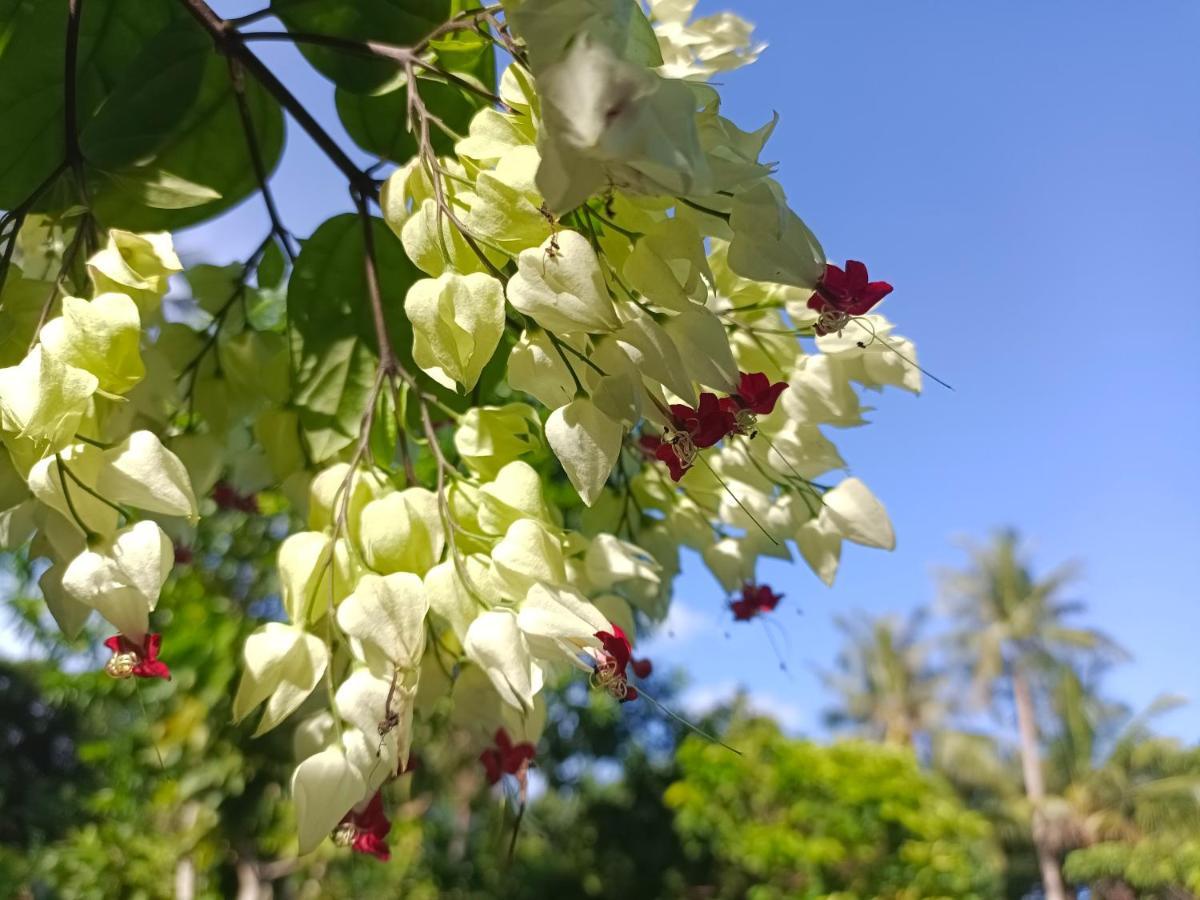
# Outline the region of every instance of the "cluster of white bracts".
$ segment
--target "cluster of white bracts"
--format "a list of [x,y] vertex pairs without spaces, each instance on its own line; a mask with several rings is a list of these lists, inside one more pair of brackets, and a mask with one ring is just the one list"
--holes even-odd
[[[399,490],[380,472],[334,465],[313,481],[308,531],[288,537],[279,556],[282,591],[291,624],[268,624],[247,645],[248,672],[238,697],[239,716],[267,702],[260,730],[274,726],[299,707],[327,674],[336,688],[332,711],[305,720],[294,782],[302,853],[314,847],[350,807],[363,802],[405,765],[410,745],[435,702],[452,695],[456,719],[482,738],[501,724],[519,740],[536,740],[545,714],[537,695],[553,671],[593,665],[598,633],[617,625],[633,639],[635,608],[654,620],[665,614],[680,545],[696,548],[727,590],[752,579],[759,555],[790,557],[789,540],[824,581],[833,581],[843,539],[881,548],[894,544],[888,514],[861,481],[852,477],[827,490],[810,480],[845,465],[819,427],[861,425],[863,409],[853,385],[920,388],[913,347],[877,315],[817,340],[813,354],[800,344],[818,316],[804,306],[825,269],[825,255],[758,158],[772,126],[747,134],[721,116],[715,90],[691,79],[753,59],[746,28],[730,17],[686,25],[691,2],[654,2],[658,39],[631,0],[525,0],[505,3],[509,23],[527,47],[529,69],[511,65],[499,85],[506,109],[481,110],[448,160],[415,159],[392,174],[381,197],[384,216],[425,278],[412,285],[403,305],[414,330],[413,359],[432,378],[451,389],[472,390],[514,321],[524,325],[507,365],[507,386],[545,406],[545,414],[523,402],[471,409],[456,424],[457,460],[442,497],[417,486]],[[670,403],[695,404],[701,391],[734,392],[742,371],[788,382],[779,410],[757,422],[758,438],[729,438],[677,484],[632,446],[636,433],[660,434]],[[547,504],[537,469],[550,450],[587,509],[566,526],[561,512]]]
[[[302,727],[309,755],[299,766],[294,781],[304,853],[330,831],[350,806],[364,800],[407,763],[415,722],[451,691],[461,720],[481,738],[501,724],[522,740],[536,740],[545,714],[535,697],[550,674],[573,666],[588,669],[587,654],[599,644],[594,635],[616,623],[634,635],[632,603],[656,610],[663,587],[657,564],[640,549],[605,533],[591,537],[568,530],[544,500],[537,471],[515,459],[486,476],[456,482],[443,510],[436,495],[422,488],[397,489],[380,473],[334,465],[314,479],[309,506],[309,530],[289,536],[280,549],[281,595],[290,623],[268,623],[246,643],[247,669],[234,704],[239,719],[265,702],[259,733],[277,725],[302,705],[331,669],[337,683],[333,716],[322,713]],[[482,435],[528,413],[518,407],[478,409],[458,436],[478,472],[494,469],[498,459],[481,448]],[[473,665],[451,685],[451,674],[461,659]]]
[[[172,544],[153,517],[196,517],[196,493],[207,493],[227,463],[250,489],[279,483],[307,509],[308,529],[286,538],[278,557],[284,621],[267,624],[249,637],[234,715],[242,719],[261,707],[260,734],[300,712],[294,786],[302,852],[307,852],[399,770],[449,695],[455,720],[483,744],[498,726],[518,740],[536,741],[546,714],[539,693],[555,672],[590,669],[600,655],[598,631],[636,636],[635,610],[652,621],[665,615],[681,546],[695,548],[727,591],[753,579],[759,556],[790,558],[792,545],[825,583],[833,582],[843,540],[889,549],[895,542],[885,509],[856,477],[827,488],[813,481],[846,465],[821,428],[863,424],[858,387],[920,389],[914,348],[879,315],[866,316],[805,346],[818,314],[805,306],[826,268],[825,254],[759,158],[774,123],[746,133],[722,116],[716,90],[699,80],[755,58],[747,24],[729,15],[689,22],[692,0],[654,0],[649,21],[632,0],[506,0],[507,23],[526,47],[528,68],[514,63],[500,79],[504,107],[481,110],[449,159],[417,158],[391,175],[381,199],[384,216],[423,275],[402,300],[413,329],[412,359],[431,379],[452,390],[472,391],[509,330],[515,336],[499,405],[476,406],[458,418],[449,468],[439,466],[442,495],[361,463],[337,462],[310,479],[288,395],[286,338],[233,303],[252,267],[190,270],[198,326],[161,320],[157,308],[178,263],[165,236],[116,233],[88,263],[93,299],[63,298],[61,316],[37,323],[49,286],[25,271],[4,287],[4,316],[26,307],[34,324],[0,347],[0,441],[0,539],[15,547],[37,532],[33,552],[54,562],[41,579],[48,606],[68,635],[95,609],[134,642],[141,641],[171,563]],[[788,383],[775,412],[708,448],[678,483],[637,449],[637,437],[676,428],[669,407],[736,392],[742,372]],[[552,453],[583,505],[557,509],[543,488]],[[187,431],[162,444],[184,391],[188,402]]]
[[50,267],[43,244],[49,237],[36,231],[23,232],[22,270],[10,272],[3,297],[9,344],[4,349],[11,361],[16,340],[29,342],[28,350],[18,362],[0,370],[0,452],[3,547],[14,548],[33,538],[32,554],[51,561],[39,580],[49,609],[65,635],[76,636],[93,610],[98,611],[117,631],[138,645],[144,640],[159,593],[173,563],[173,544],[154,519],[131,520],[132,511],[151,516],[196,519],[197,503],[185,467],[152,430],[133,430],[137,405],[131,398],[146,374],[141,348],[145,326],[155,320],[170,275],[181,270],[168,235],[110,231],[106,245],[86,262],[93,298],[61,297],[61,312],[32,331],[56,298],[58,287],[33,275],[41,264]]

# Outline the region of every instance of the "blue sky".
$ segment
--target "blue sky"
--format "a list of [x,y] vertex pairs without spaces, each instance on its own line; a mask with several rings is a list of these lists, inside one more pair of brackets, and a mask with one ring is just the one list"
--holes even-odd
[[[1077,595],[1091,606],[1087,621],[1115,636],[1136,658],[1109,675],[1111,692],[1139,707],[1164,690],[1200,696],[1195,644],[1200,632],[1200,481],[1195,464],[1200,454],[1200,117],[1195,100],[1200,77],[1200,7],[1194,0],[1015,2],[729,0],[701,5],[704,12],[730,7],[753,20],[770,46],[758,63],[724,79],[725,113],[747,128],[782,115],[768,151],[793,206],[819,235],[832,259],[858,258],[897,288],[883,310],[919,347],[922,364],[956,387],[952,393],[931,384],[920,399],[890,392],[878,398],[872,426],[833,434],[850,466],[889,505],[899,543],[891,554],[847,546],[837,584],[828,591],[803,566],[764,565],[759,575],[788,594],[778,618],[787,631],[789,675],[783,674],[762,628],[727,625],[720,588],[694,563],[678,581],[675,628],[651,644],[657,663],[686,665],[696,685],[688,701],[695,707],[741,683],[753,686],[758,702],[797,730],[816,731],[824,697],[811,668],[829,664],[837,648],[834,613],[902,611],[935,599],[934,570],[962,561],[954,540],[1011,524],[1023,530],[1044,569],[1074,557],[1085,565]],[[286,223],[301,236],[347,202],[338,174],[291,124],[288,150],[274,183]],[[182,248],[216,259],[239,258],[264,232],[261,204],[251,202],[181,239]],[[286,46],[257,47],[336,134],[331,89]],[[1195,741],[1200,736],[1200,702],[1162,719],[1163,729]],[[231,16],[253,6],[228,2],[217,7]]]

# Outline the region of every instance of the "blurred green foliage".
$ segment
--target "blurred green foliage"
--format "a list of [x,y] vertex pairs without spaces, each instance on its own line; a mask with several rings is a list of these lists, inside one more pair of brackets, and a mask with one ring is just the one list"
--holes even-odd
[[[1038,881],[1017,753],[1004,730],[960,731],[952,705],[929,701],[944,678],[925,654],[892,651],[919,644],[916,636],[891,639],[886,622],[847,633],[849,665],[835,688],[855,703],[831,718],[874,739],[821,744],[786,737],[767,719],[750,716],[740,698],[695,723],[739,752],[699,736],[646,701],[621,705],[575,681],[549,693],[549,723],[538,747],[533,798],[520,818],[512,784],[489,790],[474,759],[480,751],[451,732],[428,728],[417,737],[419,767],[386,787],[392,857],[386,864],[328,844],[297,861],[287,788],[293,766],[292,734],[286,726],[258,740],[229,720],[244,636],[279,608],[271,562],[288,523],[281,499],[263,494],[258,515],[213,512],[187,540],[192,560],[176,567],[156,616],[173,681],[113,681],[102,674],[101,631],[67,646],[44,619],[33,587],[38,573],[21,554],[0,558],[7,605],[30,658],[0,665],[0,896],[53,900],[211,898],[538,900],[547,897],[734,900],[1023,897]],[[1054,847],[1069,881],[1103,900],[1184,900],[1200,893],[1200,751],[1154,735],[1148,722],[1170,699],[1138,716],[1102,698],[1088,673],[1066,664],[1046,671],[1038,697]],[[659,672],[647,687],[651,695],[671,706],[682,681]],[[905,727],[883,728],[900,708]]]
[[758,900],[829,897],[850,900],[873,898],[988,898],[998,896],[1000,860],[987,820],[966,808],[944,780],[920,769],[911,751],[858,742],[844,742],[826,746],[786,738],[767,720],[738,724],[727,737],[741,752],[740,756],[692,736],[678,750],[682,777],[667,791],[666,800],[677,812],[677,825],[689,853],[715,855],[717,864],[716,897]]
[[1068,856],[1064,869],[1067,878],[1076,883],[1093,885],[1095,897],[1101,900],[1123,900],[1132,896],[1148,900],[1177,900],[1200,895],[1200,837],[1193,836],[1161,837],[1138,842],[1106,842],[1075,851]]

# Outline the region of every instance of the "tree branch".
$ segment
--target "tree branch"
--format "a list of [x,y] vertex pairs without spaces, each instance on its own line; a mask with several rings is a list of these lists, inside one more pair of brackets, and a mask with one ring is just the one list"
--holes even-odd
[[248,48],[235,28],[222,18],[203,0],[180,0],[186,9],[209,34],[219,51],[237,60],[287,111],[347,179],[353,191],[366,197],[374,197],[378,191],[375,181],[355,164],[329,133],[321,126],[307,109],[263,62]]
[[63,98],[64,102],[64,147],[65,161],[73,174],[80,201],[87,211],[82,216],[79,227],[83,232],[89,255],[99,247],[99,237],[91,211],[91,204],[85,174],[84,159],[79,139],[78,124],[78,64],[79,34],[83,0],[68,0],[67,32],[65,37]]
[[64,59],[65,63],[64,76],[64,145],[66,159],[83,189],[83,158],[79,143],[78,126],[77,79],[79,36],[82,0],[67,0],[68,12]]
[[379,279],[374,238],[374,228],[367,204],[367,198],[357,192],[354,197],[357,212],[363,227],[364,255],[364,266],[368,298],[370,303],[379,352],[379,369],[387,376],[401,371],[388,334]]
[[290,261],[295,264],[296,254],[291,244],[291,234],[284,226],[268,183],[268,175],[245,93],[244,73],[239,62],[232,58],[228,58],[228,68],[248,151],[258,184],[271,222],[273,234],[277,235]]
[[408,47],[370,40],[358,40],[323,34],[287,31],[281,32],[256,32],[238,32],[241,41],[272,41],[328,47],[392,62],[401,68],[416,67],[442,78],[464,90],[508,109],[500,97],[447,70],[433,64],[421,58],[419,49],[429,38],[412,47]]

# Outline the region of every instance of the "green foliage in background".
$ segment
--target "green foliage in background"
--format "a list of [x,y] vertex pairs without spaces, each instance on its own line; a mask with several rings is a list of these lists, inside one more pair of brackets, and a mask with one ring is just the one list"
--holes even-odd
[[716,854],[718,897],[769,900],[788,898],[903,898],[934,897],[985,898],[998,896],[999,855],[986,819],[966,809],[945,781],[921,770],[911,753],[857,741],[826,746],[785,738],[770,721],[758,720],[732,729],[726,738],[742,752],[740,756],[693,736],[678,751],[682,778],[668,789],[667,802],[677,810],[677,823],[689,852]]

